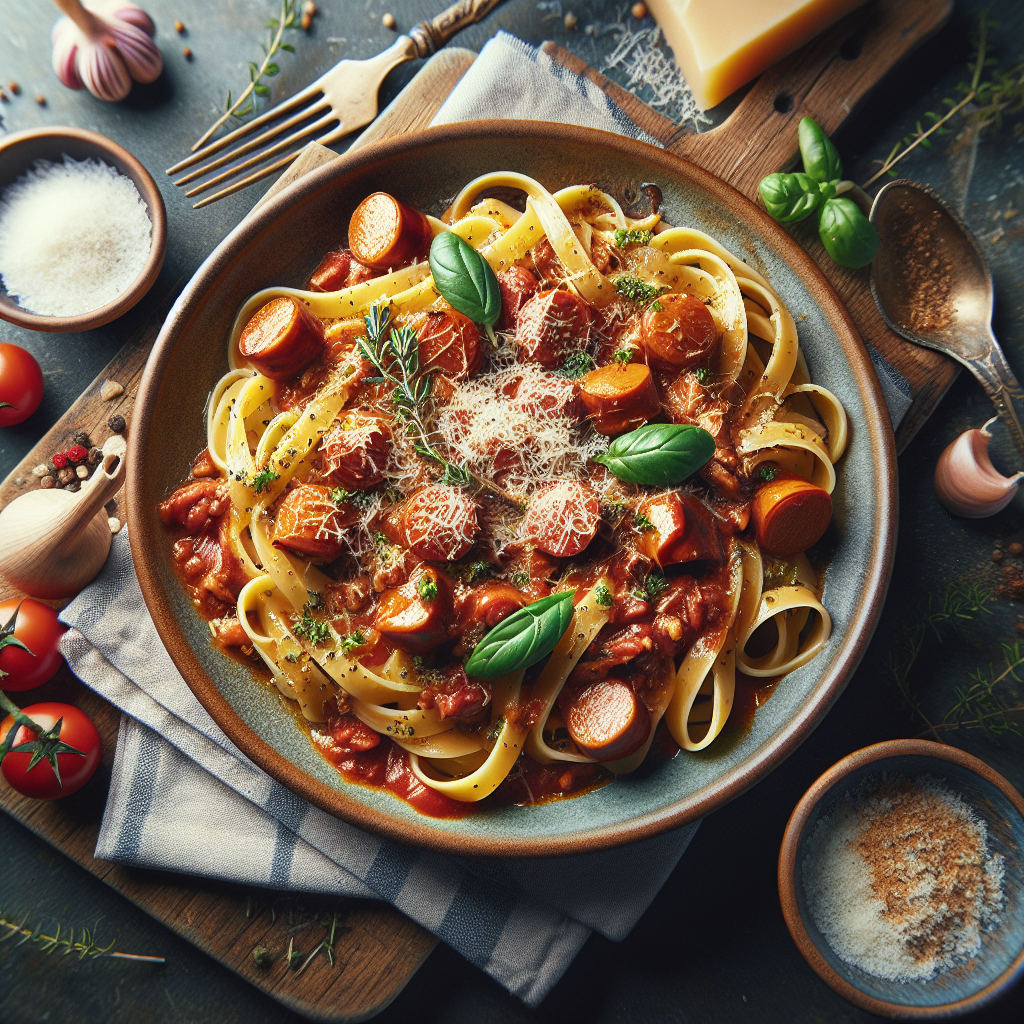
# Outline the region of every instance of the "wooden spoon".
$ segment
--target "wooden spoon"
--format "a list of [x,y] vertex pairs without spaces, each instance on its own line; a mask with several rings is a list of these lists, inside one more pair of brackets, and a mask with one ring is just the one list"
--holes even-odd
[[72,597],[96,577],[105,562],[111,546],[112,537],[103,506],[123,485],[126,444],[121,435],[113,435],[103,446],[103,460],[77,494],[58,488],[33,490],[15,499],[0,512],[0,537],[4,538],[0,552],[0,572],[14,587],[33,597],[55,599]]

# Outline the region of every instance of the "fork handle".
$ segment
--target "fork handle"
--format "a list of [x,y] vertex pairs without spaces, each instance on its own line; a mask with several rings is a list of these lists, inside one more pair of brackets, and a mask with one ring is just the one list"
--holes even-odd
[[984,356],[971,360],[967,364],[987,392],[998,413],[1008,428],[1022,455],[1024,455],[1024,431],[1018,411],[1020,404],[1024,398],[1024,392],[1008,364],[1000,348],[993,337],[993,346]]
[[413,39],[419,58],[426,58],[432,55],[456,34],[465,28],[480,21],[504,0],[459,0],[433,19],[419,23],[409,31],[409,36]]

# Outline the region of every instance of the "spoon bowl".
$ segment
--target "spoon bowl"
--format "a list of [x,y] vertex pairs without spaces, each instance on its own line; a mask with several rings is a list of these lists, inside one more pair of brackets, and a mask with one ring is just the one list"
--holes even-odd
[[1024,434],[1018,409],[1024,395],[992,331],[993,287],[989,266],[977,241],[953,210],[925,184],[900,179],[885,186],[876,197],[869,216],[879,235],[879,248],[871,270],[871,288],[878,309],[889,328],[913,343],[943,352],[966,366],[979,379],[1024,455]]

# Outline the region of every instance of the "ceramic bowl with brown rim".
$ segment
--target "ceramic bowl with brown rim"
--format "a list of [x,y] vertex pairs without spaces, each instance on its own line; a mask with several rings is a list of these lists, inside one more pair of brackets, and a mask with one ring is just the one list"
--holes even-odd
[[[695,820],[746,790],[784,760],[827,713],[862,656],[881,609],[890,573],[896,518],[893,438],[887,411],[866,351],[842,305],[812,260],[787,232],[734,189],[692,164],[651,146],[600,131],[536,122],[488,121],[445,126],[366,147],[313,171],[254,212],[220,244],[179,298],[154,347],[136,401],[130,439],[128,494],[131,545],[142,591],[163,641],[185,680],[218,724],[245,754],[293,791],[330,813],[395,840],[463,854],[530,856],[567,854],[607,848],[658,834]],[[425,212],[439,216],[465,184],[480,175],[502,169],[524,172],[553,190],[575,183],[595,183],[625,203],[643,203],[657,185],[665,222],[701,228],[767,276],[794,314],[813,379],[838,394],[850,417],[852,440],[840,465],[833,522],[824,544],[828,567],[823,598],[835,624],[830,641],[811,663],[791,674],[748,723],[739,719],[705,751],[681,755],[654,771],[626,776],[583,797],[528,807],[490,807],[457,820],[426,817],[387,792],[345,782],[317,752],[294,715],[271,688],[211,646],[210,633],[172,569],[172,539],[162,527],[155,507],[188,475],[192,459],[206,444],[203,406],[212,387],[227,369],[227,338],[238,307],[255,291],[273,285],[302,286],[325,253],[344,244],[351,211],[368,194],[384,190]]]
[[163,200],[154,180],[142,164],[129,152],[101,134],[72,127],[51,127],[17,132],[0,139],[0,192],[26,173],[40,160],[61,164],[65,156],[77,161],[95,159],[114,168],[133,182],[146,206],[152,226],[150,250],[145,264],[127,289],[111,301],[95,309],[70,316],[49,316],[25,310],[0,284],[0,318],[30,330],[58,333],[81,332],[101,326],[118,318],[140,301],[153,285],[163,264],[166,250],[166,218]]
[[[999,996],[1024,975],[1024,799],[1006,779],[977,758],[947,744],[921,740],[891,740],[859,750],[836,763],[815,782],[799,802],[788,822],[779,857],[779,891],[787,927],[801,952],[818,975],[848,1001],[872,1013],[898,1020],[934,1020],[955,1017],[977,1009]],[[1003,905],[992,927],[982,932],[980,950],[977,955],[925,981],[896,981],[881,979],[839,957],[821,932],[810,908],[803,877],[812,851],[811,839],[819,822],[830,817],[846,794],[883,776],[911,780],[930,777],[962,797],[986,826],[989,853],[1003,857]]]

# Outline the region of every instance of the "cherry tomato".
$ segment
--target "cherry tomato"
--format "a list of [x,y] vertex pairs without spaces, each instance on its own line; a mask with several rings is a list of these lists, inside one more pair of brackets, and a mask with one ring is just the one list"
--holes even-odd
[[9,426],[21,423],[33,414],[41,403],[44,389],[42,373],[38,364],[32,355],[21,347],[6,343],[0,343],[0,427]]
[[[45,730],[50,730],[61,720],[58,740],[83,753],[60,752],[55,754],[60,780],[58,780],[49,761],[45,757],[29,770],[32,752],[8,753],[4,758],[0,769],[8,783],[19,793],[36,799],[54,799],[74,793],[85,785],[96,771],[101,759],[102,745],[98,732],[88,716],[75,706],[56,702],[46,702],[25,707],[22,712]],[[36,735],[24,726],[19,726],[13,747],[38,740]],[[14,724],[13,716],[8,715],[0,726],[0,743]]]
[[[0,689],[11,691],[23,691],[37,687],[48,681],[58,671],[64,660],[58,648],[58,642],[66,627],[59,622],[55,611],[46,605],[28,598],[21,600],[15,598],[0,602]],[[13,634],[6,632],[18,610]],[[23,650],[14,640],[21,642],[29,651]]]

